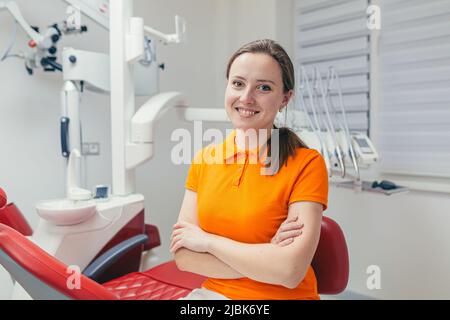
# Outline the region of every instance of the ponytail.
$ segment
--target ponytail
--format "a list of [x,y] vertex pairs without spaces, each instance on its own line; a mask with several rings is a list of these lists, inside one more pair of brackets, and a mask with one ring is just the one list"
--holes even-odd
[[[287,167],[287,161],[290,156],[294,157],[298,148],[304,148],[308,149],[308,147],[298,136],[294,131],[287,127],[282,127],[278,128],[274,125],[274,129],[278,130],[279,142],[279,157],[274,161],[278,161],[279,165],[278,168],[281,168],[281,166],[286,165]],[[272,137],[267,140],[267,146],[269,157],[271,150],[271,141]],[[265,165],[266,167],[270,167],[271,163]],[[273,173],[276,174],[276,172]]]

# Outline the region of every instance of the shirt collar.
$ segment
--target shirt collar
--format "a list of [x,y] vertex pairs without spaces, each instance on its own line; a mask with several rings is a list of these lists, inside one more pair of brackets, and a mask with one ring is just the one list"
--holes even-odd
[[224,161],[228,160],[238,154],[246,154],[255,158],[253,159],[258,159],[260,163],[264,163],[264,162],[267,157],[267,149],[260,155],[261,146],[259,146],[256,148],[248,150],[238,148],[235,141],[236,135],[236,130],[233,130],[226,138],[222,144],[223,156]]

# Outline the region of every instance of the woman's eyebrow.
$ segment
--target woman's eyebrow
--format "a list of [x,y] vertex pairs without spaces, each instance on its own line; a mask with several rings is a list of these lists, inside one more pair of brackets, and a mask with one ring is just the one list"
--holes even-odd
[[275,85],[275,82],[271,80],[259,79],[258,78],[257,82],[269,82]]
[[[255,81],[260,82],[268,82],[273,84],[276,85],[274,81],[265,79],[258,79]],[[234,78],[238,78],[239,79],[244,80],[246,81],[247,79],[243,77],[239,76],[234,76]]]

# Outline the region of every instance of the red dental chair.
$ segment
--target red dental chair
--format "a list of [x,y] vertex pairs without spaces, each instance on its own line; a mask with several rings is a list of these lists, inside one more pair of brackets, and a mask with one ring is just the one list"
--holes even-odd
[[[102,272],[114,263],[130,250],[140,245],[148,243],[149,238],[145,235],[137,235],[115,246],[100,256],[84,270],[82,274],[76,277],[68,266],[51,256],[24,236],[31,235],[31,229],[23,217],[16,219],[25,221],[20,224],[7,225],[20,211],[14,212],[11,204],[7,206],[6,195],[0,187],[0,263],[25,290],[35,299],[78,299],[95,300],[99,299],[114,300],[173,300],[185,296],[194,289],[200,287],[206,278],[192,273],[180,271],[173,260],[143,272],[134,272],[102,284],[96,283],[101,276]],[[318,283],[318,293],[323,294],[336,294],[342,292],[347,285],[349,272],[349,261],[347,247],[343,233],[338,224],[328,217],[323,217],[320,240],[312,264]]]
[[[73,274],[67,266],[48,254],[17,231],[0,223],[0,263],[25,290],[35,299],[84,299],[95,300],[99,299],[116,300],[166,300],[177,299],[186,295],[192,290],[200,287],[205,278],[198,275],[178,270],[173,260],[143,272],[135,272],[102,284],[98,283],[82,274],[79,278],[79,289]],[[348,252],[344,236],[339,226],[331,219],[323,216],[321,236],[318,247],[312,263],[318,283],[318,290],[320,294],[337,294],[344,290],[348,282],[349,268]],[[73,286],[68,286],[71,282]]]

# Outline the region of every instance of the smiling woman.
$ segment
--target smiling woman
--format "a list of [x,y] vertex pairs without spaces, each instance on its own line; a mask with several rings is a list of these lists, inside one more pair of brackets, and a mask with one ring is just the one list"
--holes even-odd
[[[248,129],[261,131],[263,129],[270,133],[272,128],[276,128],[273,124],[277,111],[281,112],[288,104],[293,95],[295,79],[293,64],[284,49],[277,43],[268,39],[263,39],[246,44],[233,54],[228,63],[226,74],[228,81],[225,97],[225,107],[228,115],[237,131],[238,144],[245,147],[245,139],[249,139]],[[289,156],[294,156],[296,148],[308,148],[297,135],[288,128],[280,128],[278,133],[280,138],[279,153],[279,165],[283,165]],[[272,142],[269,136],[267,144],[269,150]],[[257,143],[261,145],[267,141],[263,140]]]
[[[294,70],[290,59],[282,47],[271,40],[258,40],[244,46],[231,57],[227,70],[227,86],[225,94],[225,109],[235,129],[220,145],[209,145],[197,154],[190,168],[186,183],[186,191],[178,221],[173,230],[171,248],[178,267],[182,270],[197,273],[208,277],[202,288],[192,293],[187,299],[205,298],[218,299],[218,295],[230,299],[318,299],[316,278],[310,265],[319,240],[322,212],[327,207],[328,179],[324,161],[318,152],[307,148],[299,138],[288,128],[275,129],[274,122],[277,112],[286,107],[293,95],[294,81]],[[266,162],[253,163],[248,160],[255,154],[260,155],[263,149],[271,151],[270,161],[276,161],[280,164],[270,175],[261,174],[261,166],[267,166]],[[223,162],[211,163],[204,158],[219,153]],[[272,154],[274,149],[264,147],[278,145],[277,157]]]

